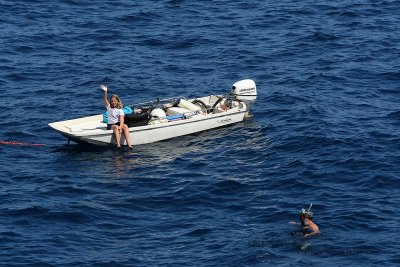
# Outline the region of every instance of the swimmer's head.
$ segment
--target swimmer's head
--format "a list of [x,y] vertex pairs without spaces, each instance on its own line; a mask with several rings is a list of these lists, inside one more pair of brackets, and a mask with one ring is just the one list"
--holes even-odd
[[306,211],[305,209],[301,209],[299,213],[299,218],[302,223],[306,218],[312,220],[313,220],[313,212],[312,212],[308,210]]

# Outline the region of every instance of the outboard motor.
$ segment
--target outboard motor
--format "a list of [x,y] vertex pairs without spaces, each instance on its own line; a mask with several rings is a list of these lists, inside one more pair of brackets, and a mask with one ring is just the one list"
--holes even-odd
[[247,107],[247,116],[248,114],[252,105],[255,101],[257,97],[257,94],[256,85],[254,81],[250,79],[245,79],[247,80],[242,80],[237,82],[233,84],[231,93],[234,99],[238,101],[241,101],[245,103]]

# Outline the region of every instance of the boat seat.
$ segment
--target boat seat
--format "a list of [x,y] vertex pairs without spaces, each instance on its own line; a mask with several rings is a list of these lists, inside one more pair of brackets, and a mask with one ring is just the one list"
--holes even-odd
[[180,107],[172,107],[168,108],[166,112],[167,116],[184,115],[186,113],[191,113],[192,111],[188,109]]
[[219,113],[227,111],[229,108],[229,102],[225,99],[224,99],[214,107],[213,113],[216,114],[214,113]]

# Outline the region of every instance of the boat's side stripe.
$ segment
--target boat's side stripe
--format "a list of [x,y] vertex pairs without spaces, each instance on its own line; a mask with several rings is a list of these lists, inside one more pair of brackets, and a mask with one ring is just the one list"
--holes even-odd
[[228,114],[223,114],[225,115],[209,118],[207,118],[199,120],[182,122],[182,123],[170,125],[162,125],[158,127],[154,127],[143,129],[135,130],[137,129],[136,127],[132,128],[130,128],[130,132],[138,132],[151,130],[156,129],[164,128],[169,127],[173,127],[179,125],[195,123],[204,121],[209,120],[215,119],[222,118],[234,115],[245,113],[247,111],[239,111],[241,112],[237,112]]

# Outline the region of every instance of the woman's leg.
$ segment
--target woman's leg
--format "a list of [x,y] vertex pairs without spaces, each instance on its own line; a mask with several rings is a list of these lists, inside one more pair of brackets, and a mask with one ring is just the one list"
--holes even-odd
[[121,126],[125,137],[127,143],[129,147],[131,147],[130,136],[129,129],[127,125],[125,124],[124,124]]
[[117,125],[112,125],[112,129],[114,133],[117,144],[117,147],[121,147],[120,142],[120,135],[119,126]]

